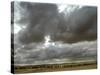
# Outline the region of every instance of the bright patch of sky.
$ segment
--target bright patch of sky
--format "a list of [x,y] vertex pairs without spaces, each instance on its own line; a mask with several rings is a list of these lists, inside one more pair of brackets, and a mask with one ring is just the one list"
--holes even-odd
[[82,8],[84,6],[78,6],[70,5],[60,4],[62,5],[58,5],[57,4],[59,13],[63,13],[62,12],[65,14],[68,14],[74,11],[74,10]]

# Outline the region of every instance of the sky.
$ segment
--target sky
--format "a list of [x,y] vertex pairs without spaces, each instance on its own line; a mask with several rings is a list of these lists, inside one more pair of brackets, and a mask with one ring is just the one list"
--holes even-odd
[[[14,36],[15,60],[16,58],[15,62],[22,64],[23,63],[30,63],[41,60],[56,59],[65,58],[69,58],[73,59],[74,58],[71,57],[76,56],[74,59],[77,58],[86,56],[89,57],[96,57],[97,45],[97,7],[87,6],[72,5],[56,4],[41,3],[23,2],[15,2],[13,7],[13,1],[12,4],[12,16],[11,14],[12,19],[11,23],[12,27],[12,31],[14,28],[14,32],[13,30],[12,33]],[[24,59],[26,60],[21,60]],[[13,9],[14,7],[14,11]]]

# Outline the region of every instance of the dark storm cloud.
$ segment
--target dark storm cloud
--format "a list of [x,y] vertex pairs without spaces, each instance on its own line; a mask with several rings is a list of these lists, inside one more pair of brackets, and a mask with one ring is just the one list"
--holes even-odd
[[[27,28],[23,30],[21,30],[18,36],[19,36],[19,39],[21,43],[25,43],[36,42],[43,40],[45,34],[47,34],[53,32],[52,29],[53,31],[56,27],[57,21],[58,23],[57,16],[58,16],[57,7],[55,4],[42,4],[38,3],[34,4],[36,3],[32,3],[20,2],[22,3],[17,3],[17,6],[19,6],[22,12],[20,14],[22,15],[20,21],[19,19],[18,23],[23,25],[23,23],[25,24],[27,20],[27,24],[28,23],[26,26]],[[18,11],[20,11],[19,9]]]
[[97,16],[96,17],[97,13],[97,9],[94,7],[88,7],[84,6],[84,7],[80,9],[75,11],[71,14],[69,18],[70,21],[69,25],[70,23],[70,28],[72,32],[77,33],[83,33],[90,29],[91,29],[92,26],[96,26],[96,22],[95,24],[93,23],[97,21],[96,20]]
[[15,7],[16,9],[15,14],[16,16],[16,12],[19,11],[20,17],[21,18],[17,21],[16,22],[17,24],[26,26],[26,28],[22,29],[18,34],[18,41],[19,39],[20,43],[27,44],[33,42],[39,42],[43,40],[45,35],[50,35],[52,40],[54,41],[58,41],[61,40],[68,43],[72,43],[80,41],[89,40],[95,40],[97,37],[97,9],[98,8],[94,7],[85,6],[77,10],[74,10],[71,14],[70,12],[70,16],[63,17],[65,16],[61,13],[59,13],[58,9],[56,4],[37,3],[23,2],[14,2],[16,3]]
[[65,26],[67,26],[62,28],[66,28],[64,32],[62,33],[63,32],[60,33],[59,31],[58,35],[54,36],[56,37],[55,40],[62,39],[63,41],[71,43],[79,41],[90,40],[95,40],[97,37],[97,9],[98,8],[94,7],[85,6],[77,10],[74,10],[70,15],[65,17],[66,22],[64,23],[66,23]]

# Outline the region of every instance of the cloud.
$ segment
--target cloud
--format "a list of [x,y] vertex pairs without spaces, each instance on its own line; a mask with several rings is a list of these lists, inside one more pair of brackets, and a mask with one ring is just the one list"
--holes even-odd
[[[74,5],[72,6],[76,8],[72,10],[74,11],[68,12],[66,10],[71,10],[72,5],[66,5],[65,4],[64,8],[60,13],[59,10],[57,6],[57,4],[39,3],[21,2],[14,2],[14,13],[12,9],[12,14],[14,14],[14,21],[12,18],[12,22],[14,22],[14,30],[15,31],[14,36],[14,43],[15,53],[14,57],[15,59],[15,63],[24,64],[32,63],[38,61],[42,61],[56,59],[68,58],[69,59],[85,58],[89,58],[91,57],[96,58],[97,44],[96,45],[97,35],[97,7],[87,6],[83,6],[80,8],[78,8],[78,5]],[[59,41],[63,42],[61,47],[57,45],[58,46],[48,46],[50,47],[43,49],[45,48],[41,47],[43,44],[45,36],[46,36],[49,35],[52,42],[59,42]],[[65,14],[69,13],[68,14],[68,15]],[[66,9],[65,7],[66,6]],[[70,6],[70,9],[69,8]],[[87,42],[84,42],[85,41]]]
[[[42,48],[43,44],[37,44],[33,43],[36,45],[31,45],[34,47],[32,48],[31,46],[31,49],[25,49],[24,47],[19,49],[18,51],[17,49],[17,52],[15,56],[15,63],[18,64],[30,64],[28,63],[34,64],[34,62],[39,61],[43,62],[42,63],[46,60],[49,60],[47,61],[55,59],[56,62],[56,59],[60,59],[58,60],[63,59],[78,60],[82,59],[84,60],[88,58],[91,59],[95,59],[96,61],[97,49],[97,42],[95,41],[87,42],[89,41],[83,41],[85,42],[80,42],[73,44],[69,44],[59,43],[54,46],[50,46],[46,48]],[[63,46],[59,46],[59,44],[61,45]]]
[[[65,21],[66,21],[64,25],[60,24],[63,26],[58,25],[60,26],[59,30],[62,26],[63,27],[61,31],[63,32],[59,32],[54,36],[57,37],[53,39],[58,40],[63,40],[65,42],[70,43],[79,42],[77,41],[91,40],[89,41],[97,39],[97,8],[95,7],[84,6],[79,9],[77,9],[70,13],[68,17],[68,15],[66,16],[65,14]],[[64,14],[66,12],[65,10]]]
[[[40,3],[21,2],[14,2],[15,4],[14,6],[15,10],[14,14],[16,15],[14,17],[15,21],[15,25],[20,26],[18,27],[22,28],[17,35],[20,42],[20,43],[27,44],[33,42],[39,42],[43,40],[45,35],[50,35],[52,39],[52,40],[57,41],[61,40],[68,43],[72,43],[80,41],[89,40],[95,40],[97,37],[97,9],[96,7],[88,6],[84,6],[80,8],[73,11],[74,12],[69,13],[69,16],[64,15],[63,12],[66,13],[68,12],[66,11],[61,12],[63,13],[59,13],[58,8],[56,4]],[[70,5],[66,5],[66,9],[68,9],[68,6],[70,7],[70,11],[71,9],[71,5]],[[77,6],[72,6],[77,8],[79,7]],[[16,28],[15,29],[17,32]]]

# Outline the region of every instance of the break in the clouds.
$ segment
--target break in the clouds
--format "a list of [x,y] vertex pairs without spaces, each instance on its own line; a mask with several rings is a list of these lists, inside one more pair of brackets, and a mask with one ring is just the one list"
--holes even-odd
[[17,34],[18,38],[18,39],[20,42],[21,43],[26,44],[34,42],[39,42],[43,41],[45,35],[50,35],[52,40],[57,41],[63,41],[68,43],[72,43],[82,41],[91,40],[95,40],[97,37],[97,7],[87,6],[69,5],[53,4],[43,3],[39,3],[21,2],[14,2],[14,33]]

